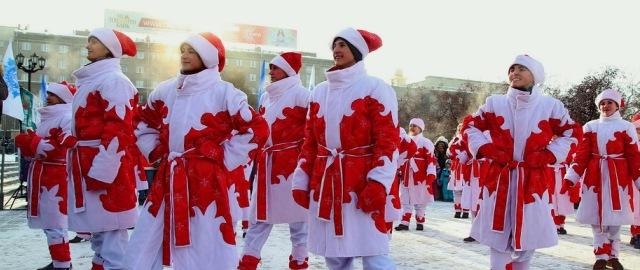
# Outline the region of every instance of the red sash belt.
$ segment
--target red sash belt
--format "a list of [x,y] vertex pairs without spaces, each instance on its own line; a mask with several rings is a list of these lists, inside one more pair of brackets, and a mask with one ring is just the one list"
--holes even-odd
[[608,175],[610,186],[610,194],[612,209],[614,211],[622,211],[621,202],[619,191],[619,183],[617,167],[614,160],[619,160],[623,159],[621,154],[603,155],[599,155],[594,153],[593,156],[600,159],[599,163],[600,177],[600,192],[598,192],[598,206],[599,222],[601,227],[602,225],[603,214],[602,199],[603,201],[602,194],[604,186],[605,176],[603,166],[606,163],[608,167]]
[[517,169],[516,192],[516,220],[514,226],[514,236],[515,250],[518,251],[522,250],[521,240],[524,215],[523,216],[524,206],[524,170],[523,163],[515,161],[511,161],[502,168],[498,177],[497,182],[496,198],[494,208],[492,230],[498,232],[504,232],[506,214],[509,197],[511,174],[512,169]]
[[278,143],[268,147],[265,147],[261,153],[260,160],[258,163],[258,171],[257,194],[257,203],[256,207],[257,215],[257,220],[263,222],[267,220],[267,199],[268,186],[271,180],[271,170],[273,165],[272,161],[273,153],[280,152],[291,149],[295,149],[299,147],[302,141],[303,140],[297,140],[299,141]]
[[51,160],[33,159],[30,166],[28,177],[29,177],[28,182],[30,183],[29,194],[30,201],[29,202],[29,213],[30,217],[38,217],[38,210],[39,200],[42,182],[42,176],[44,165],[53,166],[66,166],[66,160]]
[[[342,208],[344,187],[342,160],[343,157],[360,158],[372,156],[372,145],[356,147],[349,149],[331,149],[319,144],[318,158],[327,158],[320,185],[320,192],[317,217],[320,219],[327,221],[331,220],[331,214],[333,211],[333,218],[335,235],[341,237],[344,235],[343,226]],[[326,178],[328,174],[330,177]]]
[[74,213],[79,213],[85,211],[85,207],[84,192],[85,187],[84,178],[82,174],[82,170],[80,160],[79,149],[83,147],[97,148],[101,142],[100,140],[78,140],[76,147],[69,151],[70,168],[68,174],[71,178],[71,182],[73,186],[73,190],[75,199],[74,209]]

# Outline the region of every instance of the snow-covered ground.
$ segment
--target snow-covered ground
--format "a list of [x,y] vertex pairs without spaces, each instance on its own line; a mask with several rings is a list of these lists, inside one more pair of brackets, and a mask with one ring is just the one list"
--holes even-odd
[[[415,232],[415,225],[411,223],[411,232],[394,232],[391,243],[391,257],[395,260],[398,269],[489,269],[488,248],[476,243],[463,243],[462,239],[467,236],[470,228],[470,220],[453,219],[452,203],[437,202],[427,208],[427,224],[424,232]],[[0,215],[0,269],[34,269],[44,266],[50,261],[44,235],[41,231],[28,229],[24,211],[2,211]],[[560,244],[553,248],[544,249],[537,252],[533,261],[532,269],[560,269],[564,270],[589,269],[594,261],[591,244],[592,239],[590,227],[577,224],[573,217],[568,217],[566,228],[570,234],[560,237]],[[290,248],[287,225],[278,225],[274,229],[263,251],[263,260],[260,269],[287,269]],[[640,269],[640,251],[629,246],[629,227],[625,226],[622,233],[621,260],[626,269]],[[90,269],[92,252],[89,243],[71,244],[74,269]],[[326,269],[322,257],[310,256],[310,269]],[[238,237],[239,252],[242,246],[242,238]],[[356,269],[361,269],[361,263],[357,260]]]

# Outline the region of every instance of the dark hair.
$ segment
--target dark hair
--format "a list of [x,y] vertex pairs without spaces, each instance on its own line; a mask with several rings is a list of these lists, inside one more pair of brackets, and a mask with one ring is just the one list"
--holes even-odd
[[[355,62],[358,62],[362,60],[362,53],[353,45],[348,41],[345,39],[340,37],[336,37],[333,41],[334,44],[337,40],[341,40],[345,42],[349,48],[354,57]],[[334,45],[332,45],[332,49],[336,46]]]

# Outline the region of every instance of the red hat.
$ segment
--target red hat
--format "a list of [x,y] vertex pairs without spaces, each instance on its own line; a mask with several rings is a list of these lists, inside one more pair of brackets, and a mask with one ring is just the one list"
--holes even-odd
[[212,33],[208,32],[204,32],[199,34],[193,35],[187,38],[184,42],[194,48],[202,60],[206,68],[212,68],[218,65],[218,69],[220,72],[223,70],[225,63],[225,49],[223,44],[221,40],[217,36]]
[[338,33],[334,38],[342,38],[346,40],[358,49],[362,55],[363,59],[369,53],[374,51],[382,46],[382,40],[377,34],[369,32],[365,30],[356,30],[352,28],[346,28]]
[[120,58],[124,55],[135,56],[137,52],[136,44],[132,39],[123,33],[112,29],[106,28],[99,28],[92,30],[88,37],[94,37],[101,41],[105,46],[116,58]]
[[293,76],[299,73],[302,63],[302,57],[301,53],[295,52],[285,52],[280,55],[276,56],[270,63],[284,70],[288,76]]
[[54,94],[64,101],[65,103],[69,104],[73,102],[73,98],[76,92],[76,87],[70,84],[69,85],[66,81],[62,81],[59,83],[49,83],[47,87],[47,92]]

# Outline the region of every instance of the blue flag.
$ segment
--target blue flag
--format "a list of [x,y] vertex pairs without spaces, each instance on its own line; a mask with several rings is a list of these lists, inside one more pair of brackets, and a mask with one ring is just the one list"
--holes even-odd
[[2,65],[3,63],[3,71],[4,69],[3,79],[7,85],[9,94],[6,100],[3,101],[2,113],[9,116],[13,117],[21,121],[24,119],[24,115],[20,92],[20,87],[18,82],[17,73],[17,67],[15,59],[13,55],[12,44],[12,40],[11,40],[4,55]]
[[46,106],[47,92],[47,81],[46,76],[47,75],[43,74],[41,76],[41,81],[40,98],[41,104],[43,107]]
[[258,105],[256,109],[258,110],[260,108],[261,104],[261,98],[264,92],[266,80],[266,76],[268,72],[268,65],[266,61],[267,60],[263,60],[261,64],[261,68],[259,81],[258,90]]

